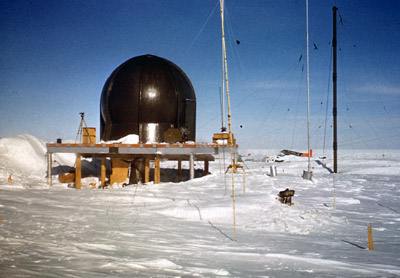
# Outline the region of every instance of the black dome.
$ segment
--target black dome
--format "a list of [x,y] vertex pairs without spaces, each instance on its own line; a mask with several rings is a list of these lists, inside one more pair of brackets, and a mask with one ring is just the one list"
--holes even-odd
[[102,90],[100,106],[100,135],[102,140],[115,140],[130,134],[138,134],[140,142],[164,142],[164,132],[171,128],[179,130],[183,140],[195,141],[196,103],[195,93],[190,81],[184,72],[175,64],[165,59],[151,55],[144,55],[130,59],[115,69],[107,80]]

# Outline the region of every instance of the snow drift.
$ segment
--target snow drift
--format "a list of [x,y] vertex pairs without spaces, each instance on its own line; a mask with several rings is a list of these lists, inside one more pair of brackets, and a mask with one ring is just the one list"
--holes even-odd
[[45,142],[40,140],[33,136],[28,134],[24,134],[11,138],[6,138],[0,139],[0,167],[4,170],[15,170],[20,173],[24,173],[28,175],[33,174],[38,175],[42,175],[46,173],[42,170],[46,168],[46,164],[45,155],[46,151]]
[[[46,174],[46,142],[28,134],[23,134],[10,138],[4,138],[0,139],[0,174],[2,177],[12,175],[35,178],[44,178]],[[73,165],[75,157],[73,154],[56,154],[54,160],[57,163],[63,165]]]

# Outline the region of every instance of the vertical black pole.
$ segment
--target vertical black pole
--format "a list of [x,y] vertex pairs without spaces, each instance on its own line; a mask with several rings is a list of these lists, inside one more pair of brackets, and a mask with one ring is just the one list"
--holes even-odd
[[337,160],[337,145],[338,147],[337,140],[337,34],[336,30],[337,22],[336,15],[337,7],[333,6],[333,39],[332,43],[333,47],[333,137],[334,135],[333,142],[333,161],[334,173],[338,173]]

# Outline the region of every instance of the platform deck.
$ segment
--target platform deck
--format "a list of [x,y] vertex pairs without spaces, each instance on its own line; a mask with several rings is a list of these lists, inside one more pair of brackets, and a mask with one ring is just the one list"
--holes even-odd
[[[230,146],[216,144],[188,143],[170,144],[166,143],[146,144],[125,144],[115,143],[111,144],[107,143],[83,144],[57,143],[48,143],[47,148],[48,183],[52,184],[52,155],[55,153],[75,153],[80,161],[80,157],[91,157],[114,158],[128,159],[143,158],[150,160],[165,160],[190,161],[190,166],[191,178],[194,177],[194,161],[204,161],[208,169],[208,162],[215,160],[214,155],[219,154],[221,148],[225,148]],[[233,152],[236,156],[238,146],[236,144],[233,148]]]

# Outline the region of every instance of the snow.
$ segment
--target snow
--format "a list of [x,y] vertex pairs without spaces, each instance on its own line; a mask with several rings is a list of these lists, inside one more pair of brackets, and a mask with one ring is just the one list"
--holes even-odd
[[100,142],[102,143],[106,143],[111,144],[115,143],[124,144],[135,144],[139,143],[139,136],[135,134],[130,134],[117,140],[103,141]]
[[[400,277],[400,151],[385,150],[339,151],[339,174],[331,174],[332,159],[318,159],[322,152],[315,149],[312,160],[313,181],[302,180],[302,171],[307,169],[307,158],[288,156],[279,157],[285,162],[273,162],[280,150],[241,150],[245,172],[245,195],[241,169],[235,176],[235,216],[237,241],[234,241],[231,174],[220,173],[220,159],[210,164],[211,175],[183,182],[167,182],[123,187],[118,185],[105,189],[98,189],[89,183],[98,183],[98,176],[83,178],[83,189],[75,190],[57,182],[57,176],[53,177],[54,184],[50,188],[46,183],[45,142],[30,135],[22,135],[0,140],[0,272],[2,277],[305,277]],[[292,206],[283,205],[277,199],[277,193],[287,188],[295,190]],[[56,154],[53,167],[74,166],[74,156]],[[368,250],[367,225],[372,225],[374,251]],[[161,167],[178,168],[175,162],[162,162]],[[269,175],[271,165],[276,165],[277,175],[273,177]],[[229,153],[225,153],[225,168],[229,163]],[[196,162],[196,168],[202,169],[204,163]],[[87,162],[83,167],[93,167],[93,163]],[[8,182],[10,174],[13,181]],[[96,173],[93,169],[87,172]]]

